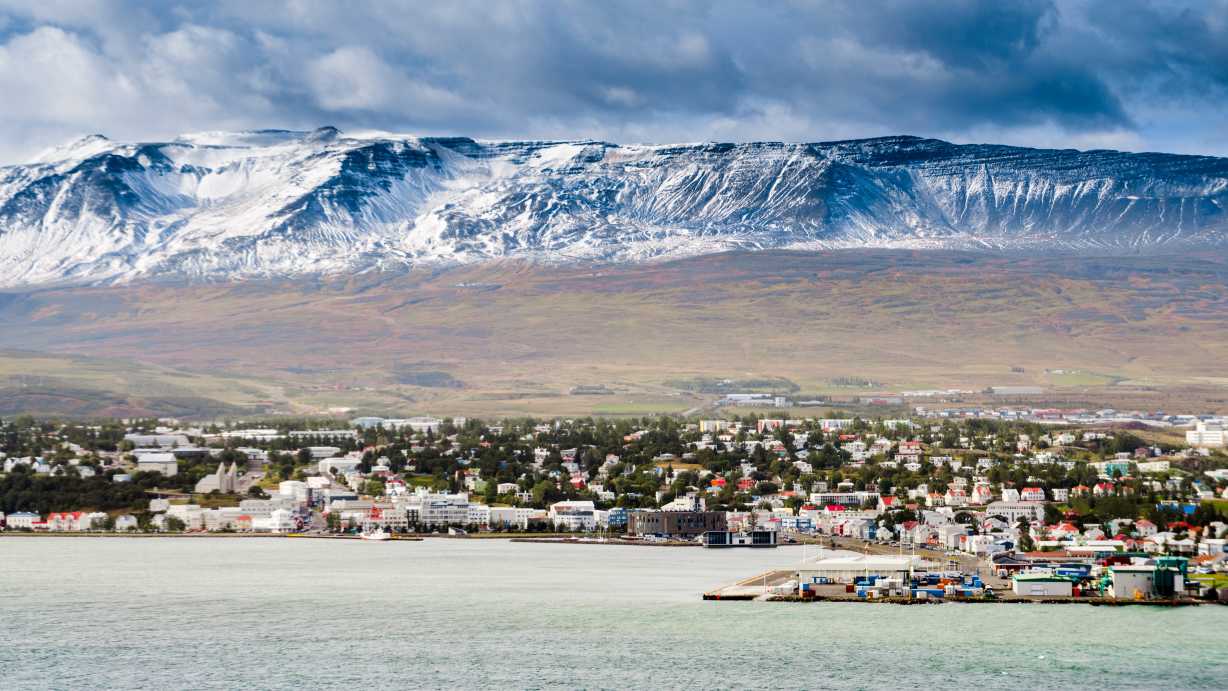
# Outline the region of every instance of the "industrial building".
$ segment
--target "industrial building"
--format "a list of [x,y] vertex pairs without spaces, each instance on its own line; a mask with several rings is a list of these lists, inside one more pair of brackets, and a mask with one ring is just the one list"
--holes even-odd
[[628,514],[628,533],[635,535],[657,535],[686,538],[693,538],[710,531],[725,531],[727,527],[726,512],[708,511],[633,511]]

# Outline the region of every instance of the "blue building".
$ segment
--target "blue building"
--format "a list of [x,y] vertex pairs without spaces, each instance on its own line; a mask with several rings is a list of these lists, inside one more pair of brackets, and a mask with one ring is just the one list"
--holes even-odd
[[622,507],[614,507],[609,510],[608,514],[607,523],[610,528],[626,528],[628,521],[628,513],[626,508]]

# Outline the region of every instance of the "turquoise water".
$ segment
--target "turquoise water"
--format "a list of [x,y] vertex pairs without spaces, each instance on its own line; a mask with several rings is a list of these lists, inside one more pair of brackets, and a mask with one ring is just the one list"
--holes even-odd
[[703,590],[799,559],[798,547],[759,551],[533,544],[443,539],[396,543],[261,539],[140,539],[0,538],[0,689],[261,688],[886,688],[1225,688],[1228,684],[1228,607],[1172,609],[1018,605],[889,606],[885,605],[704,602],[698,596]]

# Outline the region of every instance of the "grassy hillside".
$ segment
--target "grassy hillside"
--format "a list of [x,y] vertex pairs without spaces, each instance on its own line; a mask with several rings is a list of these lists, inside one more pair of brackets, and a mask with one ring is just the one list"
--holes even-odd
[[[0,347],[58,355],[89,355],[118,377],[135,360],[159,373],[137,387],[142,395],[194,395],[238,406],[258,404],[310,412],[342,405],[366,410],[484,414],[634,414],[687,411],[715,397],[693,382],[785,380],[802,392],[843,396],[904,389],[1040,385],[1060,400],[1163,406],[1174,402],[1223,409],[1222,391],[1228,374],[1228,267],[1218,261],[1138,257],[1102,259],[851,250],[834,252],[729,254],[639,266],[562,268],[513,262],[338,279],[62,289],[9,294],[0,299]],[[116,385],[91,368],[35,359],[7,367],[113,389]],[[601,385],[612,391],[609,395],[571,395],[571,387]],[[865,380],[871,387],[850,387],[847,382]]]

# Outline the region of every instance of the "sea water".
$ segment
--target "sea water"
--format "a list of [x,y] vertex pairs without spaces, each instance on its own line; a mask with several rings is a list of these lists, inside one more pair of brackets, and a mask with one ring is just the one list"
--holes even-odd
[[1215,688],[1228,688],[1228,608],[1093,607],[1082,605],[896,605],[701,601],[702,591],[800,560],[801,547],[749,550],[515,543],[486,539],[429,539],[418,543],[296,539],[1,538],[0,551],[0,689],[576,688],[809,689],[916,688]]

